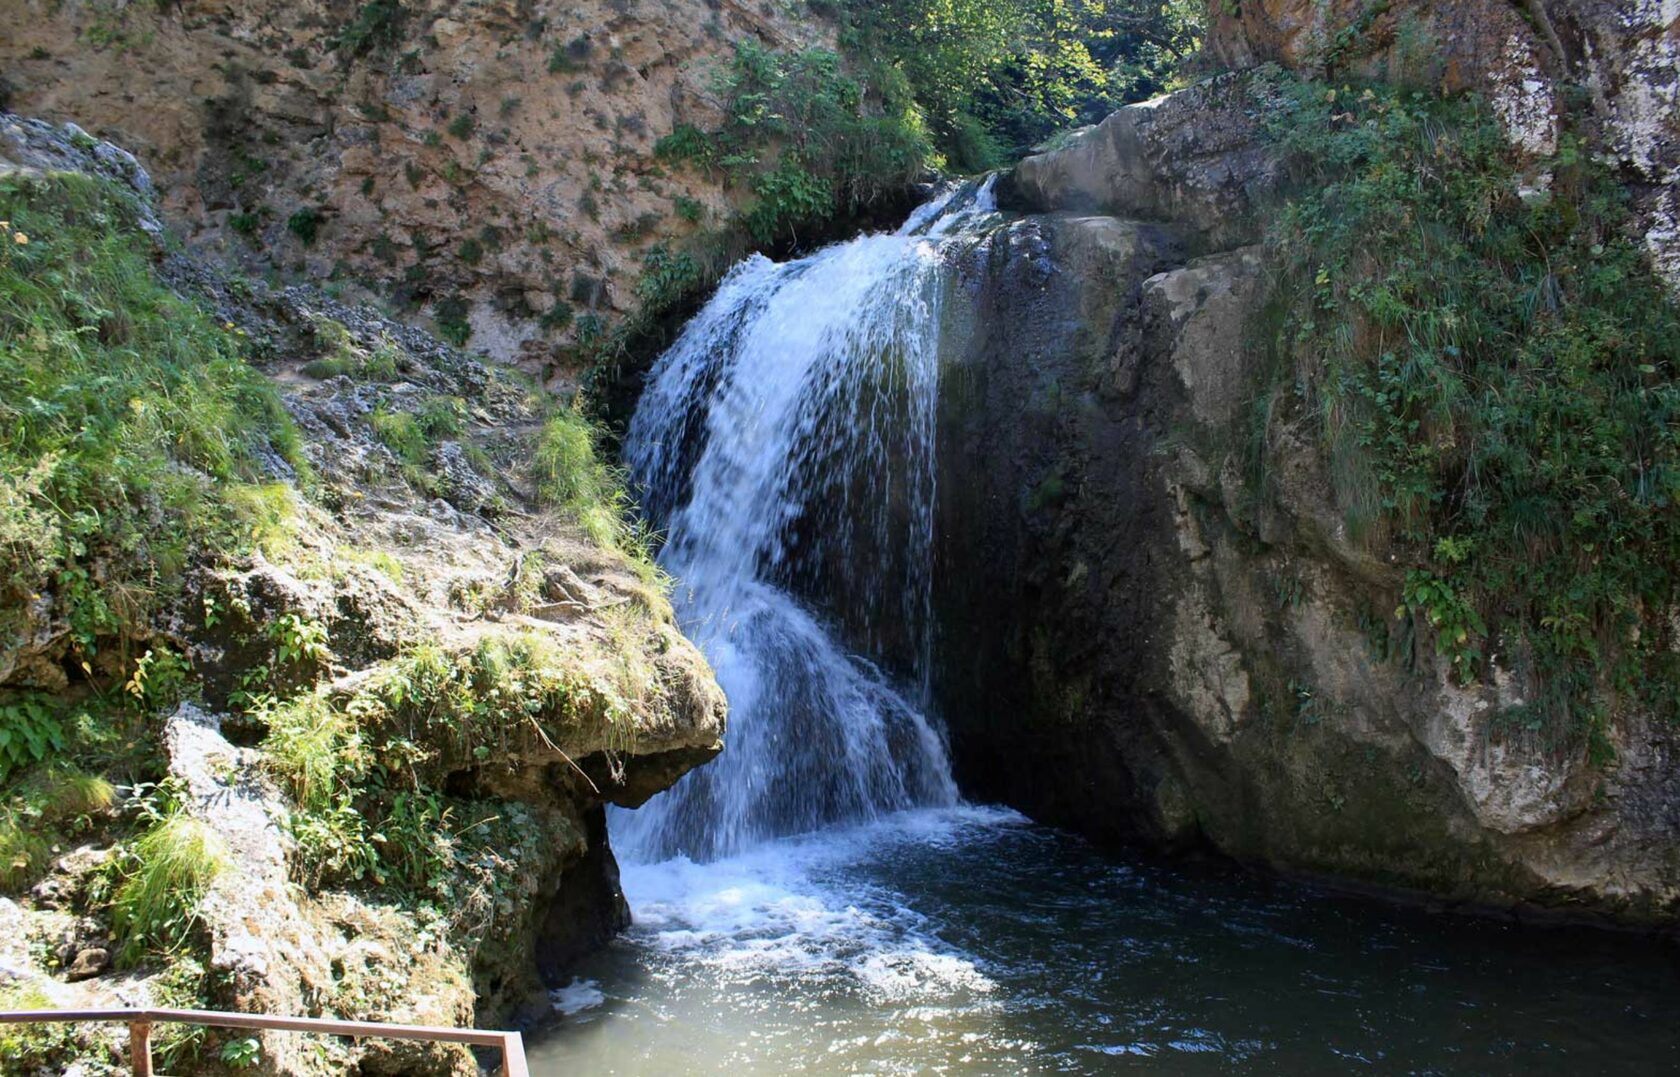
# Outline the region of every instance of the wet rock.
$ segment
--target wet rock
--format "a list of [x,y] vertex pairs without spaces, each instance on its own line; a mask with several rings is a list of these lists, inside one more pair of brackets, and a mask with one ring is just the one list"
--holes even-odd
[[[951,728],[953,758],[966,789],[1100,839],[1176,847],[1200,841],[1244,861],[1465,901],[1590,913],[1636,923],[1672,924],[1680,914],[1680,768],[1680,731],[1635,713],[1616,718],[1618,766],[1601,770],[1499,727],[1496,716],[1519,700],[1507,675],[1464,688],[1423,644],[1407,653],[1399,642],[1419,629],[1392,618],[1402,580],[1370,545],[1354,540],[1317,438],[1280,426],[1259,444],[1250,433],[1268,362],[1245,336],[1265,292],[1260,252],[1246,247],[1186,260],[1170,229],[1061,213],[1025,219],[993,234],[959,274],[966,345],[954,349],[941,376],[934,693]],[[1054,271],[1036,280],[1015,271],[1023,258],[1048,257]]]

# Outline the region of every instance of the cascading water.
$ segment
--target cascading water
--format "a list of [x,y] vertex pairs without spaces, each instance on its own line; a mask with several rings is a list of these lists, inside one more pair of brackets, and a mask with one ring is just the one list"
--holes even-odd
[[650,511],[668,531],[660,562],[676,578],[678,617],[710,659],[732,706],[726,752],[648,805],[613,817],[615,844],[632,858],[716,858],[769,838],[913,807],[952,804],[957,798],[940,732],[929,720],[919,682],[928,634],[940,300],[941,239],[994,209],[989,182],[947,193],[918,210],[896,234],[865,236],[783,265],[755,255],[730,272],[714,297],[656,364],[629,431],[625,454]]
[[535,1075],[786,1074],[1240,1073],[1345,1074],[1352,1068],[1445,1074],[1643,1072],[1671,1067],[1680,969],[1644,941],[1592,935],[1536,947],[1527,930],[1384,911],[1238,875],[1188,873],[1108,855],[1005,810],[958,805],[920,679],[929,629],[933,424],[943,266],[990,207],[989,191],[968,188],[922,206],[897,235],[864,237],[782,266],[754,257],[738,267],[656,367],[632,426],[627,454],[669,539],[662,556],[684,625],[706,650],[732,702],[726,752],[635,812],[614,810],[611,825],[635,922],[620,941],[582,962],[551,998],[565,1018],[555,1036],[533,1047]]

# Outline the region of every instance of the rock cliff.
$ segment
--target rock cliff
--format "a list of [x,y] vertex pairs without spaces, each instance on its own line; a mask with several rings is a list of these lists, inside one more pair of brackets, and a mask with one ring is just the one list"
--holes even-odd
[[1583,98],[1595,125],[1594,150],[1617,161],[1644,220],[1644,239],[1658,272],[1680,293],[1680,11],[1663,0],[1410,0],[1399,2],[1260,0],[1216,2],[1210,4],[1207,49],[1218,62],[1238,69],[1269,61],[1316,78],[1365,77],[1424,85],[1452,92],[1474,89],[1490,101],[1516,143],[1539,155],[1555,151],[1564,113]]
[[[1429,644],[1429,625],[1394,613],[1404,576],[1392,555],[1351,535],[1345,501],[1311,421],[1260,408],[1274,355],[1258,327],[1275,278],[1259,225],[1279,205],[1281,170],[1263,123],[1275,106],[1275,68],[1220,76],[1160,100],[1130,107],[1017,168],[999,184],[1002,204],[1028,213],[991,235],[956,270],[956,343],[942,381],[938,596],[941,637],[934,679],[966,787],[1095,836],[1182,848],[1204,843],[1243,861],[1460,902],[1594,915],[1671,926],[1680,914],[1680,732],[1671,721],[1627,707],[1612,722],[1614,764],[1601,765],[1513,728],[1501,715],[1523,702],[1523,679],[1499,667],[1465,686]],[[1215,4],[1214,52],[1232,62],[1280,61],[1317,74],[1346,70],[1426,78],[1487,93],[1512,142],[1555,137],[1547,119],[1566,74],[1593,90],[1600,143],[1636,194],[1651,261],[1672,280],[1672,235],[1662,223],[1674,190],[1674,110],[1644,108],[1673,88],[1674,10],[1653,5],[1472,4],[1301,5]],[[1404,50],[1432,41],[1426,65]]]
[[[132,156],[79,130],[0,114],[0,197],[64,231],[36,228],[26,245],[48,267],[67,243],[139,245],[157,279],[181,297],[175,317],[211,318],[272,384],[298,442],[295,453],[258,460],[262,474],[229,486],[251,535],[228,546],[185,535],[186,561],[154,561],[141,577],[156,606],[145,618],[116,613],[90,627],[62,573],[2,611],[0,703],[88,709],[99,717],[58,744],[119,731],[122,742],[84,758],[109,760],[111,783],[98,776],[50,851],[38,839],[55,816],[27,815],[68,780],[57,762],[3,769],[8,870],[0,926],[15,946],[0,959],[0,994],[18,1003],[70,1006],[182,1005],[453,1025],[531,1020],[547,1014],[544,980],[627,922],[603,820],[607,802],[635,807],[720,750],[726,704],[702,656],[678,631],[655,569],[628,553],[611,504],[559,503],[543,489],[542,438],[573,434],[571,466],[593,467],[583,420],[511,369],[462,353],[416,330],[305,288],[276,290],[208,268],[174,249],[151,207],[152,183]],[[464,1049],[264,1035],[257,1073],[477,1073]],[[113,922],[112,897],[149,869],[141,835],[173,828],[195,836],[205,877],[174,945],[156,942],[157,924]],[[19,1072],[115,1056],[102,1030],[82,1030],[79,1040],[4,1046]],[[79,555],[117,604],[125,559],[145,563],[149,546],[103,549],[95,531]],[[171,1046],[176,1063],[211,1073],[216,1052],[191,1040]],[[32,485],[7,504],[8,544],[28,525]],[[117,340],[147,310],[91,312]],[[137,490],[157,534],[178,525],[168,504]],[[173,468],[202,488],[225,482],[177,461]],[[141,415],[156,402],[138,395],[121,410]],[[150,709],[185,695],[171,715]],[[603,482],[574,470],[563,482]]]
[[443,333],[540,373],[634,307],[643,251],[661,244],[678,245],[725,223],[733,198],[717,175],[670,175],[653,153],[656,140],[682,121],[709,129],[720,108],[711,91],[716,65],[742,40],[791,49],[831,42],[832,28],[769,4],[628,2],[360,3],[60,3],[55,0],[7,0],[0,50],[0,107],[60,122],[76,122],[136,154],[157,179],[164,218],[198,251],[258,272],[274,267],[428,315]]

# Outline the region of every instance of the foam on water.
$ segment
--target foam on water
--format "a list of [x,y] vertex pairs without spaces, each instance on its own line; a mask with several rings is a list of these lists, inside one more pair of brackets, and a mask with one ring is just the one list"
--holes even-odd
[[605,997],[597,981],[575,978],[572,982],[564,987],[551,990],[549,996],[552,1008],[558,1013],[568,1016],[573,1016],[598,1007],[604,1003]]
[[933,1002],[990,992],[995,987],[973,957],[942,943],[929,932],[923,916],[891,894],[839,877],[868,850],[877,854],[895,844],[941,845],[954,841],[960,827],[1025,823],[1014,813],[994,809],[954,808],[901,813],[872,824],[764,844],[734,857],[699,864],[683,856],[658,863],[626,865],[622,881],[633,908],[632,936],[639,946],[706,968],[728,980],[818,981],[871,998]]

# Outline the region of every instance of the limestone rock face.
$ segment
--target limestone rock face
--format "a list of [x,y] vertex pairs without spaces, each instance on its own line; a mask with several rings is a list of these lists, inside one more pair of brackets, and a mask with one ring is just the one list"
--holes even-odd
[[[552,405],[528,380],[365,307],[348,306],[309,288],[272,289],[224,275],[160,242],[154,252],[159,278],[249,341],[251,360],[270,378],[295,424],[309,481],[278,457],[263,464],[263,530],[249,551],[197,550],[144,632],[189,659],[203,704],[185,704],[161,723],[157,742],[182,809],[217,833],[229,861],[199,906],[214,1005],[233,1010],[451,1026],[508,1023],[549,1016],[542,978],[622,928],[626,911],[605,829],[605,804],[636,806],[721,750],[727,704],[703,656],[682,634],[655,576],[538,495],[529,460]],[[262,747],[261,707],[230,718],[230,699],[256,668],[276,695],[314,689],[336,706],[420,651],[449,669],[516,647],[579,698],[604,702],[541,715],[495,688],[475,711],[497,735],[475,743],[448,730],[415,729],[407,767],[424,769],[435,790],[494,807],[482,824],[502,823],[496,846],[451,859],[465,870],[440,926],[382,890],[312,873],[290,825],[297,818]],[[59,1007],[155,1006],[170,988],[165,970],[110,971],[110,923],[88,894],[116,850],[105,842],[64,853],[23,904],[0,900],[0,937],[54,939],[58,977],[28,947],[0,944],[0,984],[38,991]],[[128,188],[142,227],[158,227],[146,207],[152,183],[131,156],[76,129],[0,113],[0,172],[68,169],[96,173]],[[265,1035],[260,1074],[471,1074],[479,1070],[465,1050],[394,1042],[310,1041]],[[0,687],[61,692],[69,626],[53,593],[7,611]],[[381,436],[378,419],[431,409],[452,431],[423,453]],[[307,663],[275,657],[276,625],[315,625],[319,648]],[[89,1031],[87,1053],[108,1053],[119,1030]]]
[[1490,101],[1514,143],[1538,155],[1556,150],[1565,81],[1587,89],[1596,147],[1621,165],[1642,215],[1645,243],[1659,272],[1680,295],[1680,8],[1669,0],[1417,0],[1376,5],[1352,0],[1244,0],[1239,4],[1211,0],[1207,49],[1224,65],[1241,69],[1269,61],[1314,76],[1344,73],[1481,93]]
[[[199,0],[165,4],[67,4],[51,0],[9,0],[0,42],[0,107],[58,122],[73,121],[135,153],[157,182],[164,217],[199,250],[259,271],[269,265],[372,286],[398,305],[470,323],[473,346],[540,370],[592,314],[608,319],[633,307],[642,250],[716,222],[731,206],[720,180],[696,174],[669,175],[653,154],[654,142],[682,121],[706,127],[717,119],[712,74],[742,40],[793,48],[833,41],[827,24],[786,14],[779,5],[628,0],[359,3]],[[691,223],[674,210],[679,196],[699,204],[702,220]],[[571,309],[570,325],[540,322],[559,302]]]
[[1226,248],[1253,234],[1255,202],[1276,187],[1278,162],[1257,136],[1268,100],[1266,79],[1230,74],[1208,80],[1183,91],[1119,109],[1102,122],[1073,134],[1062,147],[1022,160],[1002,185],[1002,204],[1029,211],[1066,210],[1098,212],[1187,225],[1204,244]]
[[[947,306],[955,333],[941,378],[935,693],[952,731],[953,755],[965,788],[1100,838],[1173,846],[1203,842],[1247,862],[1458,901],[1670,925],[1680,918],[1680,728],[1636,713],[1615,718],[1616,764],[1601,768],[1496,719],[1521,700],[1518,680],[1499,671],[1466,688],[1433,653],[1426,627],[1394,617],[1403,574],[1376,549],[1354,540],[1316,433],[1259,417],[1271,360],[1249,335],[1266,292],[1265,263],[1251,227],[1230,227],[1270,180],[1266,155],[1253,141],[1253,92],[1228,75],[1157,102],[1124,110],[1060,149],[1026,160],[1012,179],[1016,206],[1039,210],[992,232],[959,261]],[[1315,31],[1286,22],[1287,5],[1243,4],[1243,12],[1281,12],[1251,48],[1300,49]]]

